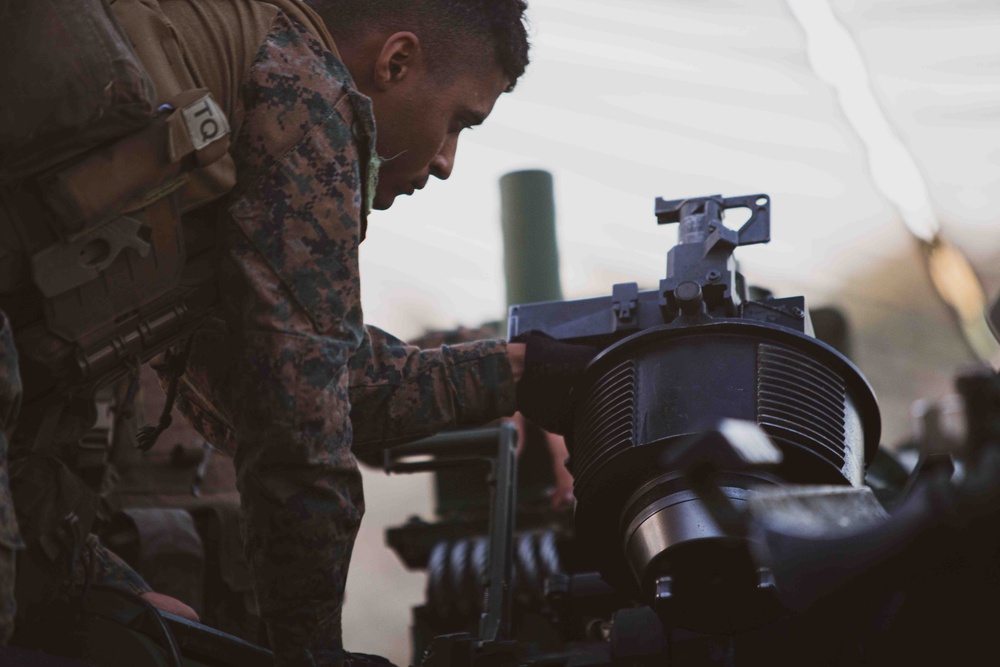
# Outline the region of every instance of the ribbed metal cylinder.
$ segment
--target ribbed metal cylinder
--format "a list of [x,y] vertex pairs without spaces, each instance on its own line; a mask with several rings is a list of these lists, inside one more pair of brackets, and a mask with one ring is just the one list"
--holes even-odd
[[502,228],[503,232],[507,305],[562,300],[555,222],[555,211],[552,174],[543,170],[525,170],[506,174],[500,179]]
[[803,334],[773,325],[732,320],[687,327],[650,329],[607,348],[588,368],[585,380],[578,386],[575,422],[569,441],[575,485],[577,538],[597,558],[603,576],[615,585],[634,586],[639,595],[650,595],[653,580],[663,574],[689,580],[718,543],[719,569],[731,555],[731,570],[740,582],[750,581],[745,549],[710,522],[696,494],[692,493],[683,470],[666,468],[662,456],[671,448],[725,418],[756,422],[783,454],[783,463],[770,472],[724,471],[723,493],[737,504],[750,489],[762,484],[823,484],[862,485],[866,457],[874,455],[880,432],[877,404],[865,380],[848,360],[831,348]]

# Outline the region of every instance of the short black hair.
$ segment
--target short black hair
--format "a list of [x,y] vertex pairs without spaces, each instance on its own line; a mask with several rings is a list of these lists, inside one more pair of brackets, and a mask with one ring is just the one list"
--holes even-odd
[[527,7],[527,0],[305,0],[322,18],[336,41],[349,40],[369,29],[411,30],[424,40],[431,39],[429,50],[443,52],[447,49],[434,49],[439,44],[450,43],[469,37],[478,39],[493,47],[495,58],[513,88],[528,64],[528,39],[523,14]]

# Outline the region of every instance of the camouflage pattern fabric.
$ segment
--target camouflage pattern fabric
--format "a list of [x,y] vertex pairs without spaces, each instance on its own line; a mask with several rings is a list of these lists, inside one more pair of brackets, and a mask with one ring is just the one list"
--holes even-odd
[[90,533],[86,540],[84,549],[76,555],[73,565],[73,579],[70,584],[79,588],[88,584],[106,586],[117,588],[138,595],[152,591],[151,587],[140,575],[119,557],[104,546],[96,535]]
[[345,66],[308,33],[279,13],[243,83],[240,98],[244,120],[233,144],[239,179],[222,226],[223,259],[220,274],[224,316],[198,332],[176,405],[207,439],[234,456],[243,512],[246,550],[260,607],[279,665],[341,665],[345,660],[341,635],[341,610],[351,550],[365,508],[361,482],[351,443],[374,447],[451,427],[481,423],[515,411],[514,383],[503,340],[421,351],[362,323],[357,248],[363,236],[374,143],[374,121],[369,100],[358,92]]
[[20,404],[22,387],[10,322],[4,313],[0,312],[0,645],[5,644],[13,632],[16,607],[14,598],[15,566],[16,552],[24,546],[19,532],[11,496],[7,460],[9,435],[15,422]]
[[349,391],[355,451],[379,449],[447,429],[482,425],[503,416],[511,415],[515,410],[513,378],[504,340],[487,340],[443,346],[427,351],[404,343],[393,335],[367,325],[363,343],[349,361]]
[[501,322],[489,322],[476,327],[459,326],[455,329],[434,330],[426,331],[418,337],[411,339],[409,343],[422,349],[435,348],[445,345],[478,341],[483,339],[499,337],[501,330]]

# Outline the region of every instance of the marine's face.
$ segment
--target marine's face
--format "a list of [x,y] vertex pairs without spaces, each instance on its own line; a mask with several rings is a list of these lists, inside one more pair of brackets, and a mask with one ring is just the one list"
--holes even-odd
[[410,71],[409,75],[385,94],[373,97],[378,153],[383,160],[374,200],[374,209],[388,209],[397,196],[410,194],[424,187],[431,176],[446,180],[452,172],[459,136],[462,130],[482,123],[490,113],[498,97],[509,86],[499,64],[465,69],[448,76],[418,68]]

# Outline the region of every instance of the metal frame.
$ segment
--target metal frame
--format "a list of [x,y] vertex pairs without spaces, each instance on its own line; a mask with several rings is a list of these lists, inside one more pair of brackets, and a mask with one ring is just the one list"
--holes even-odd
[[387,474],[405,474],[436,471],[448,468],[482,465],[488,466],[491,491],[489,536],[490,548],[487,583],[478,639],[480,644],[508,639],[511,633],[511,610],[513,579],[513,550],[517,496],[517,475],[516,450],[518,435],[516,427],[510,423],[504,423],[496,427],[448,432],[385,450],[383,457],[383,468]]

